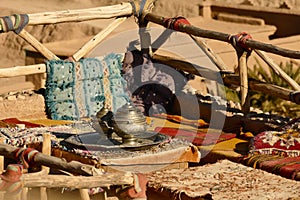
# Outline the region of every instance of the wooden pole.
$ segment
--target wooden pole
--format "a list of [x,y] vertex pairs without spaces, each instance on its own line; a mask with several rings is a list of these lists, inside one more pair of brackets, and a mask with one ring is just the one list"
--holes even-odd
[[62,188],[64,187],[78,189],[84,189],[100,187],[108,187],[114,185],[133,185],[134,181],[133,174],[126,172],[116,172],[114,173],[105,173],[101,175],[93,176],[79,176],[57,175],[47,175],[40,177],[33,177],[29,176],[25,177],[22,176],[21,180],[24,186],[30,188],[38,187],[55,188],[59,187]]
[[[52,156],[45,155],[41,153],[37,153],[34,158],[34,162],[39,165],[43,165],[52,168],[60,169],[61,170],[80,175],[97,175],[102,174],[102,170],[95,168],[94,166],[83,164],[77,161],[74,161],[68,162],[62,159]],[[8,158],[15,159],[13,152],[17,150],[18,148],[8,145],[4,144],[0,144],[0,155],[2,155]]]
[[81,189],[79,190],[80,194],[82,200],[90,200],[89,194],[88,193],[88,189]]
[[[49,156],[51,155],[51,135],[48,133],[43,133],[43,138],[42,149],[42,153]],[[45,187],[41,187],[40,190],[40,196],[41,200],[47,200],[47,188]],[[45,170],[48,174],[50,170],[49,168],[50,167],[42,166],[42,170]]]
[[41,73],[45,73],[46,71],[46,65],[44,64],[34,64],[36,65],[18,66],[7,68],[1,68],[0,71],[0,78],[6,78],[20,76],[36,74]]
[[[216,74],[220,72],[215,72],[211,70],[199,67],[199,66],[177,59],[167,56],[157,55],[159,54],[154,54],[152,58],[160,62],[176,69],[181,70],[197,75],[205,75],[204,77],[215,81],[219,81],[221,80],[217,79],[215,78],[219,76]],[[294,91],[284,88],[271,84],[266,83],[252,79],[248,79],[249,85],[249,89],[258,91],[263,93],[272,95],[282,99],[290,101],[295,103],[300,104],[300,98],[295,98],[297,99],[291,98],[294,93]],[[219,82],[228,86],[228,87],[233,86],[240,86],[240,79],[238,75],[232,74],[230,75],[223,75],[221,82]]]
[[288,75],[270,58],[263,52],[258,50],[254,50],[268,65],[274,72],[289,84],[294,90],[299,91],[300,91],[300,87],[298,83],[295,81]]
[[213,51],[207,44],[204,40],[194,36],[190,35],[191,37],[194,41],[210,59],[221,71],[226,71],[227,69],[226,65],[225,64],[219,56],[215,53]]
[[[201,29],[192,25],[182,24],[181,24],[177,27],[180,32],[188,33],[187,34],[195,36],[207,38],[221,41],[228,42],[231,35],[225,33],[214,31]],[[300,59],[300,52],[282,48],[269,44],[264,43],[257,41],[248,39],[245,43],[246,46],[253,49],[263,50],[263,51],[272,53],[286,57]],[[152,14],[153,13],[145,13],[144,15],[144,19],[157,24],[164,26],[164,17]]]
[[239,58],[239,66],[238,64],[239,69],[240,83],[240,88],[241,102],[242,112],[245,114],[249,113],[250,109],[250,103],[248,93],[248,85],[247,62],[247,53],[245,50]]
[[29,33],[25,30],[23,29],[18,35],[24,39],[26,41],[34,48],[43,55],[43,56],[49,60],[55,59],[58,60],[60,59],[53,53],[43,45],[35,38]]
[[[133,9],[130,3],[123,3],[118,5],[100,7],[85,9],[71,10],[67,10],[51,12],[47,12],[31,14],[28,14],[29,18],[28,26],[29,25],[54,24],[58,23],[71,22],[80,22],[89,20],[100,19],[106,19],[118,17],[123,16],[128,16],[132,15],[133,11]],[[2,27],[0,27],[0,32],[2,29]]]
[[115,29],[128,18],[126,17],[121,17],[123,18],[118,18],[115,20],[104,29],[101,31],[89,41],[82,47],[72,56],[74,60],[75,61],[76,61],[80,60],[83,56],[87,54],[101,42]]
[[[252,90],[255,90],[261,92],[265,94],[269,94],[285,100],[291,101],[295,103],[300,104],[300,101],[293,101],[295,100],[291,99],[291,95],[295,92],[294,91],[275,85],[262,82],[257,80],[251,79],[248,80],[249,84],[249,88]],[[239,86],[240,84],[240,77],[237,75],[225,75],[227,76],[223,77],[224,84],[228,86],[228,87],[233,86]]]

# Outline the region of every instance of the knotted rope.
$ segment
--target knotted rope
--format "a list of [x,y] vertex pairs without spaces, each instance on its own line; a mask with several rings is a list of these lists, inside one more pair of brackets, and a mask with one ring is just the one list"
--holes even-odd
[[189,21],[185,18],[180,16],[179,17],[169,18],[165,18],[163,19],[164,27],[166,27],[166,28],[174,30],[179,31],[179,26],[184,24],[187,25],[191,25]]
[[18,34],[22,31],[24,27],[28,24],[29,20],[29,16],[26,14],[15,14],[11,16],[8,16],[0,17],[0,24],[1,30],[0,28],[0,33],[6,32],[13,31]]
[[230,35],[228,39],[228,43],[229,41],[235,49],[236,49],[238,54],[239,54],[245,51],[249,54],[251,53],[252,49],[250,48],[246,45],[246,41],[249,39],[252,39],[251,35],[245,32],[241,32],[241,33],[234,35]]
[[25,169],[28,169],[31,163],[32,164],[34,160],[34,157],[40,152],[36,150],[31,148],[19,148],[13,153],[15,154],[15,158],[19,160],[20,164],[22,164]]

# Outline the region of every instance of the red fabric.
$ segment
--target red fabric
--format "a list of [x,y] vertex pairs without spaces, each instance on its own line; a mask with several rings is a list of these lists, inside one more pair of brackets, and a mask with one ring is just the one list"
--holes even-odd
[[201,145],[206,146],[204,145],[209,145],[221,142],[222,141],[228,140],[236,137],[236,134],[230,133],[226,133],[222,132],[221,134],[217,133],[216,134],[212,133],[206,134],[208,133],[198,131],[198,132],[188,130],[184,130],[175,128],[163,127],[159,127],[155,128],[155,131],[172,137],[175,138],[185,139],[185,140],[189,141],[195,145],[199,146]]
[[141,191],[136,191],[135,186],[131,187],[125,191],[120,194],[120,197],[124,199],[144,198],[146,199],[146,193],[147,183],[148,181],[146,176],[142,174],[136,174],[138,180],[137,184],[135,181],[134,183],[140,190]]
[[20,192],[22,187],[22,182],[21,184],[20,179],[22,175],[22,169],[23,169],[22,165],[15,164],[11,164],[9,165],[8,165],[5,172],[0,175],[0,177],[2,180],[2,182],[0,184],[0,190],[2,191],[6,191],[9,193],[15,193]]
[[25,169],[28,169],[31,164],[33,163],[34,159],[34,158],[39,152],[36,150],[32,148],[19,148],[14,152],[16,159],[17,159],[21,160],[20,161],[20,165],[21,163]]
[[3,122],[10,125],[23,124],[25,124],[25,127],[28,128],[41,127],[41,125],[36,124],[24,121],[19,120],[16,118],[9,118],[1,120]]
[[292,179],[295,175],[295,172],[299,171],[300,167],[300,157],[288,157],[284,158],[280,158],[275,160],[268,161],[264,161],[259,164],[259,168],[268,172],[283,176],[284,177]]
[[[247,48],[246,42],[248,39],[252,39],[252,36],[249,34],[245,32],[241,32],[241,33],[231,36],[229,39],[233,45],[234,47],[238,46],[242,49],[249,51],[253,50],[252,49],[248,47]],[[234,40],[232,40],[233,38]],[[232,42],[234,41],[234,43]]]
[[294,143],[296,145],[290,145],[288,149],[284,146],[281,145],[281,141],[280,140],[276,142],[273,146],[268,143],[264,143],[263,141],[264,137],[263,136],[268,132],[263,132],[257,135],[256,135],[253,141],[253,145],[255,149],[259,150],[260,149],[271,148],[275,148],[285,150],[300,150],[300,142],[299,144],[296,140]]
[[190,25],[190,22],[185,18],[180,16],[178,17],[170,18],[166,18],[163,20],[164,24],[165,27],[171,29],[178,31],[179,31],[179,26],[184,24],[189,25]]

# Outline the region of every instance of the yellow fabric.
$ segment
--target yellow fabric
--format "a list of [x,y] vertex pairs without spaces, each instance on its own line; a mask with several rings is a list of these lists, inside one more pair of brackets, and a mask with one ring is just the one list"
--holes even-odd
[[46,126],[50,126],[65,125],[74,123],[72,121],[64,120],[60,120],[44,119],[38,119],[36,120],[29,120],[28,122],[40,125]]
[[247,152],[249,148],[249,144],[250,138],[248,139],[244,139],[234,138],[229,140],[218,143],[214,145],[206,146],[200,146],[198,147],[201,152],[203,152],[204,155],[207,155],[217,160],[226,158],[235,160],[234,159],[242,157],[244,155],[240,153],[243,152]]
[[198,129],[194,127],[189,125],[176,123],[177,122],[172,122],[166,119],[153,117],[147,117],[147,121],[150,126],[149,125],[149,130],[153,130],[152,131],[157,127],[164,127],[179,128],[189,130],[196,130]]

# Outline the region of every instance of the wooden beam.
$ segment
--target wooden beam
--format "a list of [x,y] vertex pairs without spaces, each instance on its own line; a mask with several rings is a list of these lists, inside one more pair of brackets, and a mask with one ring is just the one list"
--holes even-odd
[[[214,31],[201,29],[192,25],[182,24],[181,23],[178,27],[178,31],[186,33],[190,35],[207,38],[221,41],[225,42],[229,42],[230,34]],[[300,51],[295,51],[278,47],[271,44],[268,44],[253,40],[249,39],[245,41],[245,45],[250,48],[272,53],[286,57],[300,59]],[[164,26],[164,17],[152,14],[153,13],[145,13],[145,20]]]

